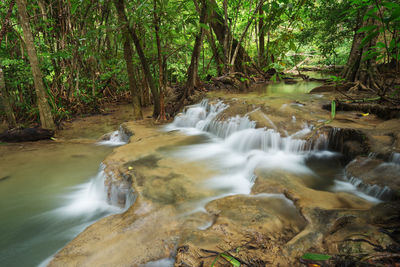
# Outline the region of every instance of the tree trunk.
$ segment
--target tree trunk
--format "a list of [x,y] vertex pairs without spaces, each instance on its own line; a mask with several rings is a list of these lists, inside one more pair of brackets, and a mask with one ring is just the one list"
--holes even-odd
[[164,90],[165,92],[164,83],[164,74],[163,61],[161,49],[161,43],[159,33],[160,18],[159,18],[157,10],[157,0],[153,0],[154,12],[153,10],[154,22],[153,21],[154,25],[156,40],[157,48],[158,61],[159,71],[159,83],[160,105],[160,109],[159,120],[161,121],[165,121],[166,119],[165,109],[164,96]]
[[371,39],[368,43],[361,47],[361,43],[367,33],[363,32],[359,33],[357,31],[362,27],[369,25],[373,25],[377,22],[373,19],[363,20],[363,14],[361,14],[358,19],[357,27],[356,27],[351,50],[349,56],[347,63],[341,75],[345,79],[352,82],[359,82],[367,87],[376,90],[380,90],[379,86],[376,81],[376,76],[378,72],[376,65],[376,57],[366,60],[364,59],[370,49],[376,44],[378,36]]
[[227,23],[224,23],[224,19],[217,11],[218,6],[215,0],[207,0],[207,6],[210,7],[208,11],[208,20],[210,23],[213,30],[216,35],[217,39],[221,46],[224,46],[224,41],[227,35],[228,40],[232,40],[232,50],[231,56],[237,45],[239,45],[237,58],[236,59],[234,69],[236,71],[246,73],[246,68],[243,63],[247,60],[249,60],[249,56],[247,54],[245,50],[238,42],[235,38],[232,38],[232,34],[230,31],[229,27],[227,27]]
[[42,75],[39,65],[35,46],[31,30],[29,23],[28,15],[26,9],[26,4],[25,0],[17,0],[18,11],[22,28],[23,28],[25,42],[30,63],[36,92],[40,118],[42,128],[55,130],[55,126],[53,118],[49,104],[47,100],[46,91],[43,84]]
[[259,11],[259,19],[258,23],[259,37],[259,48],[258,63],[261,68],[264,66],[265,45],[265,30],[263,18],[263,11],[262,7],[264,6],[260,6]]
[[[10,99],[8,93],[6,89],[4,75],[1,64],[0,67],[0,91],[2,103],[1,103],[4,109],[4,111],[6,115],[9,128],[13,128],[16,127],[16,121],[14,113],[12,109]],[[9,8],[2,26],[0,33],[0,48],[4,35],[6,34],[8,26],[9,26],[9,20],[12,14],[12,10],[16,0],[12,0],[10,3]]]
[[201,10],[199,24],[200,25],[199,32],[196,37],[191,59],[191,62],[187,72],[188,76],[183,97],[183,99],[185,99],[191,95],[192,94],[193,94],[194,89],[198,84],[198,70],[199,60],[202,42],[203,37],[204,33],[204,28],[201,26],[205,24],[207,9],[206,1],[202,1],[202,5]]
[[240,38],[235,48],[232,58],[231,63],[230,61],[231,71],[233,72],[235,71],[234,67],[235,65],[235,61],[238,55],[239,49],[247,32],[247,31],[251,24],[254,18],[258,11],[262,6],[264,2],[264,0],[261,0],[258,4],[253,13],[252,16],[249,20],[247,25]]
[[7,31],[7,29],[9,25],[9,20],[12,14],[12,12],[15,2],[15,0],[11,0],[8,11],[7,13],[1,29],[0,34],[0,46],[2,42],[4,36]]
[[12,109],[10,101],[7,90],[6,90],[4,77],[2,69],[0,65],[0,91],[2,103],[1,104],[3,105],[4,111],[6,115],[9,128],[13,128],[16,127],[16,121],[14,113]]
[[124,42],[124,57],[126,64],[129,83],[129,87],[130,89],[133,107],[133,120],[142,120],[143,116],[141,106],[139,91],[137,87],[137,82],[134,75],[134,67],[132,59],[133,57],[133,53],[130,38],[128,26],[128,21],[125,15],[124,6],[124,0],[114,0],[114,4],[117,10],[119,22],[122,26],[121,31],[123,36]]
[[130,28],[130,32],[138,54],[140,59],[144,74],[145,77],[152,94],[153,98],[153,102],[154,107],[153,112],[153,118],[157,118],[160,114],[160,97],[159,92],[158,92],[152,77],[148,63],[143,51],[140,41],[136,33],[135,29]]

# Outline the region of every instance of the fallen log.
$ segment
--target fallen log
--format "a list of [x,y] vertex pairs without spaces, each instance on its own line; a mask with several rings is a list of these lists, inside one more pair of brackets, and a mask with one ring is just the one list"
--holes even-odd
[[[398,106],[388,106],[379,104],[371,103],[345,103],[340,101],[336,101],[336,111],[361,111],[359,112],[374,114],[380,118],[386,120],[396,118],[400,118],[400,107]],[[326,110],[331,110],[331,104],[327,104],[322,106],[322,108]]]
[[49,139],[54,135],[54,131],[52,130],[45,129],[41,128],[13,128],[15,129],[7,130],[0,134],[0,141],[5,142],[17,142],[36,141],[45,139]]

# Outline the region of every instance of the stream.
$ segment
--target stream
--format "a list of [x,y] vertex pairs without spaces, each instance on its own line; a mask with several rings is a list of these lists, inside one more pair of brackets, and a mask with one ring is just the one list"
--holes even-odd
[[[108,204],[104,186],[105,176],[100,162],[112,151],[114,145],[124,144],[117,132],[113,132],[110,140],[97,145],[92,142],[42,142],[26,145],[1,145],[0,177],[7,177],[0,180],[0,266],[25,266],[46,265],[54,254],[92,223],[105,216],[125,211],[132,203],[127,201],[124,209]],[[201,162],[217,174],[201,181],[193,181],[195,190],[200,191],[207,187],[207,198],[186,199],[179,205],[189,207],[182,209],[187,213],[204,212],[205,205],[209,202],[226,196],[250,193],[256,177],[255,170],[261,168],[268,171],[279,170],[307,177],[307,186],[314,189],[333,192],[348,192],[371,202],[378,203],[378,199],[358,191],[354,185],[341,179],[343,171],[338,159],[340,155],[326,150],[326,140],[321,140],[318,146],[312,147],[307,146],[306,141],[299,139],[312,131],[312,125],[305,124],[294,133],[282,133],[270,119],[272,128],[259,128],[247,113],[243,116],[236,115],[223,120],[216,118],[230,106],[222,101],[213,101],[203,100],[201,103],[187,107],[173,122],[163,127],[160,131],[169,132],[178,131],[186,135],[199,137],[192,144],[177,146],[164,153],[170,157],[188,162]],[[299,99],[309,97],[306,93],[321,83],[314,82],[308,83],[301,82],[292,85],[278,84],[270,85],[262,92],[255,93],[263,96]],[[291,202],[281,194],[265,194],[259,197],[278,199],[274,207],[298,214]],[[289,116],[287,123],[296,123],[296,116]],[[162,259],[163,266],[171,265],[172,261],[168,259]],[[153,262],[147,266],[159,266],[160,262]],[[207,223],[198,229],[206,229],[211,224]],[[90,132],[92,136],[101,136]],[[301,109],[302,104],[295,104]]]
[[[52,255],[88,226],[99,219],[110,214],[121,212],[125,210],[108,204],[104,192],[104,175],[100,163],[112,150],[114,145],[124,144],[117,136],[112,140],[100,145],[93,142],[105,132],[116,128],[119,123],[126,119],[126,114],[118,114],[119,118],[110,119],[106,116],[99,116],[91,118],[84,118],[62,133],[65,140],[61,142],[44,141],[16,144],[1,144],[0,149],[0,207],[0,266],[30,266],[45,265],[50,260]],[[123,111],[129,111],[124,106]],[[91,130],[87,129],[89,123]]]

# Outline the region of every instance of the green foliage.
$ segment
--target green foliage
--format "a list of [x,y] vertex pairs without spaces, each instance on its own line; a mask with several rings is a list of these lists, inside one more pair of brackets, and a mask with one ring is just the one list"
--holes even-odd
[[[356,8],[360,12],[366,11],[363,17],[363,21],[373,23],[362,27],[356,33],[362,33],[365,35],[361,42],[361,47],[365,47],[369,42],[379,36],[383,36],[383,41],[379,41],[375,46],[370,47],[367,53],[363,55],[363,60],[368,60],[374,58],[378,60],[383,60],[388,62],[392,59],[399,60],[399,52],[400,48],[398,32],[400,31],[400,4],[394,1],[380,0],[382,1],[370,0],[352,0],[351,2]],[[372,21],[374,21],[380,22],[378,23]]]
[[329,260],[332,256],[324,254],[310,253],[305,253],[301,258],[305,260],[307,260],[322,261]]

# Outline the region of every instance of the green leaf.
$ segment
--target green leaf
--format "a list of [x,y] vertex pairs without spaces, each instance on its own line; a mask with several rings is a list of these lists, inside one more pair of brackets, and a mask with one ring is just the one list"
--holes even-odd
[[363,39],[361,42],[360,47],[363,47],[374,38],[377,36],[378,36],[379,32],[380,31],[376,31],[374,32],[373,32],[369,34],[365,37]]
[[239,261],[233,257],[229,255],[223,253],[219,254],[227,261],[232,264],[232,266],[236,267],[240,267],[241,265]]
[[388,2],[384,2],[383,5],[384,6],[389,9],[396,8],[400,8],[400,5],[396,3],[387,1]]
[[307,260],[313,260],[318,261],[323,260],[321,261],[328,260],[332,257],[329,255],[324,254],[310,253],[306,253],[300,258]]
[[372,30],[377,28],[379,26],[375,25],[366,25],[368,26],[361,27],[357,32],[357,33],[368,32]]
[[336,113],[336,104],[335,100],[332,100],[331,105],[331,119],[332,121],[335,117]]
[[213,267],[219,258],[221,254],[218,254],[217,256],[212,263],[210,267]]

